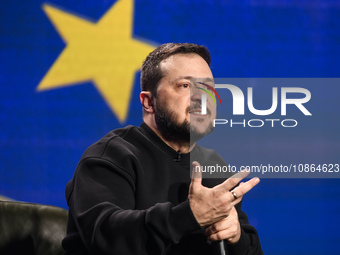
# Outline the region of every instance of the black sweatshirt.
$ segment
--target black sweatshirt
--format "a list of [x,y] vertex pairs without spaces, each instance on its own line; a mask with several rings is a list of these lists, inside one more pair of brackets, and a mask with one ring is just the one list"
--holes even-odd
[[[180,154],[164,143],[146,124],[142,123],[140,127],[130,126],[112,131],[100,140],[88,148],[81,158],[73,178],[66,186],[66,196],[69,207],[69,215],[67,235],[63,242],[63,246],[67,255],[74,254],[113,254],[117,255],[162,254],[213,254],[214,245],[209,244],[204,234],[204,229],[198,224],[191,211],[187,197],[190,180],[191,164],[190,159],[195,158],[201,163],[212,161],[222,164],[223,159],[215,152],[196,145],[190,154]],[[255,229],[249,225],[246,214],[241,211],[241,204],[237,204],[236,208],[238,213],[242,232],[240,240],[235,244],[226,246],[229,255],[234,254],[262,254],[260,243]],[[204,179],[202,184],[211,188],[224,180],[218,179]]]

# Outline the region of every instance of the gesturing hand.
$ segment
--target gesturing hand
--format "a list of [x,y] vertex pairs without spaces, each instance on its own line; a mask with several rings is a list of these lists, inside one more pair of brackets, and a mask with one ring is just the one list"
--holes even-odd
[[230,193],[230,190],[234,187],[244,178],[249,174],[249,171],[243,171],[236,174],[226,180],[222,183],[212,188],[207,188],[202,185],[202,172],[196,172],[195,169],[201,169],[200,164],[196,160],[193,164],[193,171],[191,183],[189,189],[189,194],[188,196],[191,209],[198,223],[203,227],[207,227],[227,217],[230,213],[233,207],[242,200],[242,196],[250,190],[257,184],[259,183],[259,178],[256,177],[235,188]]
[[239,223],[237,211],[236,211],[235,207],[232,207],[229,216],[215,223],[207,228],[205,233],[208,238],[208,240],[213,241],[225,240],[229,243],[235,243],[240,239],[241,233],[240,223]]

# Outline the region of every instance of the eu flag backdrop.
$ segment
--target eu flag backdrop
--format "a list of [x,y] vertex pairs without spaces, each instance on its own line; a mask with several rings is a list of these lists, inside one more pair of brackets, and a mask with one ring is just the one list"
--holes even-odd
[[[238,78],[257,77],[318,78],[339,77],[340,57],[340,1],[328,0],[298,1],[278,0],[227,1],[223,0],[171,1],[122,0],[26,1],[5,0],[0,3],[0,149],[0,196],[16,200],[55,205],[67,208],[64,196],[64,187],[73,174],[80,157],[87,147],[112,129],[130,124],[139,125],[143,116],[139,102],[139,70],[144,57],[157,46],[166,42],[191,42],[207,46],[212,53],[212,70],[215,77],[233,77]],[[248,213],[251,224],[258,229],[265,254],[339,254],[340,179],[288,179],[265,179],[244,198],[244,210]],[[317,154],[331,152],[330,163],[339,164],[339,108],[338,96],[340,88],[332,86],[332,94],[320,97],[332,111],[320,121],[323,125],[303,126],[301,133],[305,131],[317,136],[322,146],[315,149]],[[248,129],[235,129],[235,136],[230,138],[229,153],[240,160],[243,156],[242,151],[252,151],[252,158],[263,156],[256,146],[268,140],[250,139],[259,134]],[[311,108],[313,104],[315,94],[322,94],[323,89],[312,91]],[[302,145],[313,137],[305,138],[291,146]],[[272,148],[279,148],[279,139],[277,143],[269,143]],[[321,139],[325,133],[332,143]],[[290,133],[281,133],[280,140]],[[268,131],[267,135],[278,135]],[[316,106],[323,106],[321,100]]]

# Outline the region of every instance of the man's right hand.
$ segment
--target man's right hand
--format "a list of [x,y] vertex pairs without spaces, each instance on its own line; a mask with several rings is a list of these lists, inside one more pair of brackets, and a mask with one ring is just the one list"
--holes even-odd
[[[202,172],[196,172],[195,169],[201,169],[200,164],[196,161],[191,164],[193,164],[193,170],[191,182],[189,189],[189,194],[188,196],[191,209],[198,223],[203,227],[207,227],[215,223],[228,216],[233,207],[242,200],[242,196],[259,183],[259,178],[256,177],[231,190],[234,187],[244,178],[249,174],[249,171],[242,171],[229,178],[222,183],[212,188],[207,188],[202,185]],[[235,199],[234,194],[237,198]]]

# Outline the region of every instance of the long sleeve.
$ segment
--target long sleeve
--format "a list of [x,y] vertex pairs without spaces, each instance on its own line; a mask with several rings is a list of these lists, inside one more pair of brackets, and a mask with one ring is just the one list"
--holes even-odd
[[200,229],[200,227],[193,216],[188,202],[186,201],[174,206],[169,202],[159,203],[143,210],[135,210],[135,204],[136,176],[133,176],[128,172],[109,162],[99,158],[87,158],[80,163],[75,176],[68,188],[71,189],[68,199],[70,213],[83,242],[85,243],[89,252],[95,254],[160,254],[165,251],[168,245],[178,243],[183,236]]
[[[88,148],[83,155],[72,179],[66,186],[66,196],[69,207],[69,216],[67,234],[62,243],[65,251],[65,255],[95,254],[136,255],[185,255],[191,254],[200,255],[213,255],[213,247],[207,241],[204,230],[197,222],[192,212],[187,198],[190,181],[191,157],[192,153],[182,154],[179,160],[178,153],[167,145],[154,133],[142,124],[140,128],[130,126],[125,128],[113,131]],[[241,210],[241,203],[237,207],[242,230],[241,240],[233,246],[228,245],[229,255],[256,254],[262,254],[254,251],[261,249],[255,229],[249,225],[247,217]],[[211,159],[217,162],[222,160],[213,150],[209,150],[196,146],[193,154],[198,156],[203,163]],[[209,179],[203,180],[209,188],[221,183],[223,179]]]

